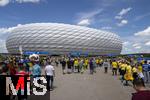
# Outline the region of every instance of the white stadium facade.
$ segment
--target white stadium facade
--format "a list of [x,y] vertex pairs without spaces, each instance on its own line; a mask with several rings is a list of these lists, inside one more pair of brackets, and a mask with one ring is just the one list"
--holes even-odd
[[120,53],[122,49],[122,42],[119,36],[113,33],[86,27],[82,26],[73,25],[56,23],[31,23],[33,24],[29,24],[21,25],[13,29],[11,34],[8,37],[6,41],[6,46],[9,53],[19,53],[20,51],[20,46],[23,52],[48,52],[49,54],[56,55],[66,55],[72,53],[88,54],[93,55],[97,55],[116,54],[120,54]]

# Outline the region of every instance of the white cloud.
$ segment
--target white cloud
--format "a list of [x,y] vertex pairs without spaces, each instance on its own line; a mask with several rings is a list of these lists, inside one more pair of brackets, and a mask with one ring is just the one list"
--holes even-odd
[[141,47],[139,43],[136,43],[132,45],[135,49],[140,49]]
[[130,6],[129,8],[123,9],[122,9],[118,15],[122,16],[128,13],[132,8]]
[[145,13],[147,14],[140,15],[136,17],[135,17],[134,21],[137,21],[149,16],[150,16],[150,13]]
[[22,25],[20,24],[19,24],[15,27],[4,28],[0,28],[0,38],[6,34],[11,33],[12,30]]
[[123,43],[124,46],[129,45],[129,41],[126,41],[124,42]]
[[81,21],[77,23],[77,25],[86,26],[90,25],[90,20],[88,19],[85,19],[81,20]]
[[126,20],[122,20],[121,23],[123,24],[127,24],[129,22]]
[[86,26],[90,25],[93,21],[94,23],[94,18],[98,15],[104,10],[102,9],[98,9],[93,11],[87,12],[82,12],[77,14],[77,18],[78,16],[77,21],[77,25],[81,25]]
[[86,12],[82,12],[77,14],[77,15],[79,18],[80,19],[87,19],[92,18],[97,15],[101,13],[103,10],[104,9],[97,9],[97,10]]
[[115,19],[121,20],[123,17],[121,16],[117,16],[119,15],[115,16]]
[[8,52],[6,47],[5,40],[0,40],[1,45],[0,46],[0,53],[7,53]]
[[116,24],[119,26],[120,27],[126,25],[128,22],[128,20],[121,20],[121,22]]
[[115,15],[115,19],[121,20],[122,18],[123,20],[123,16],[127,14],[132,8],[130,7],[125,9],[123,8],[117,15],[116,17]]
[[7,6],[5,5],[9,4],[10,0],[0,0],[0,6]]
[[5,40],[9,34],[12,30],[14,28],[0,28],[0,53],[6,53],[7,51],[6,47]]
[[105,27],[101,27],[102,30],[109,30],[113,28],[111,27],[107,26]]
[[43,0],[0,0],[0,6],[5,6],[9,4],[10,3],[16,3],[14,2],[19,3],[38,3],[42,1]]
[[142,36],[137,36],[131,35],[133,36],[122,37],[122,39],[124,42],[123,43],[123,47],[122,54],[139,53],[150,53],[149,44],[149,39],[150,37],[146,36],[140,37]]
[[140,46],[138,45],[140,44],[136,43],[132,45],[133,47]]
[[150,41],[149,41],[145,43],[146,46],[150,46]]
[[7,37],[13,30],[14,29],[22,25],[20,24],[19,23],[16,27],[4,28],[0,28],[0,45],[1,43],[0,48],[0,53],[6,53],[7,51],[5,41]]
[[4,34],[9,33],[16,27],[12,27],[8,28],[0,28],[0,34]]
[[136,46],[135,49],[141,49],[141,46]]
[[42,0],[16,0],[16,2],[21,3],[37,3],[41,1]]
[[[142,31],[135,33],[134,34],[135,36],[150,36],[150,25],[149,27]],[[150,37],[149,37],[149,38],[150,38]]]

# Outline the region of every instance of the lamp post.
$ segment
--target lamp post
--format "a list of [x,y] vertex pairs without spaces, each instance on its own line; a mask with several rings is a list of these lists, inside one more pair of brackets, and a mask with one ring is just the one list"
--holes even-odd
[[22,59],[23,54],[22,45],[20,45],[19,47],[19,51]]

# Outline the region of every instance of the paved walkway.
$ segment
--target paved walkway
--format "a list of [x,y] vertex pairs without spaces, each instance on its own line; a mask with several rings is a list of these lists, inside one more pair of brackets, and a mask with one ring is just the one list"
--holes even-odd
[[103,68],[99,69],[97,69],[97,73],[93,74],[95,75],[90,75],[88,71],[83,74],[79,74],[75,73],[71,74],[67,74],[63,75],[61,70],[62,69],[57,67],[55,68],[56,70],[55,84],[55,88],[54,90],[50,92],[50,100],[131,100],[131,93],[135,92],[131,86],[123,86],[120,81],[118,76],[112,76],[111,74],[111,70],[109,70],[109,72],[110,73],[106,74],[103,72]]

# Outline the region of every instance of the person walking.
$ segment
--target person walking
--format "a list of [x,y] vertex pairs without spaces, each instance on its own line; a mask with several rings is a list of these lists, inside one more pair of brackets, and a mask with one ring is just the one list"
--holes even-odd
[[127,82],[123,85],[128,86],[129,84],[128,83],[129,81],[133,81],[132,71],[132,67],[131,66],[127,61],[126,72],[124,76],[124,77],[126,81]]
[[62,73],[65,74],[66,64],[66,62],[64,58],[61,62],[62,66]]
[[89,66],[90,70],[90,74],[93,74],[94,70],[93,59],[90,59]]
[[116,61],[115,60],[112,62],[112,66],[113,70],[112,68],[112,73],[113,77],[115,75],[117,75],[117,71],[118,65]]
[[70,57],[67,61],[67,73],[70,74],[71,73],[72,63],[72,62]]
[[95,74],[96,72],[96,67],[97,67],[95,58],[94,57],[92,61],[93,65],[93,69],[94,68],[93,70]]
[[48,62],[45,68],[45,71],[47,83],[47,90],[51,90],[49,91],[53,90],[53,85],[55,74],[55,70],[53,66],[52,66],[50,62]]
[[76,72],[80,73],[78,72],[80,72],[79,66],[79,62],[78,59],[75,59],[74,63],[75,71]]
[[79,66],[81,74],[83,74],[84,70],[83,69],[83,59],[80,59],[79,62]]
[[124,80],[124,76],[126,72],[126,68],[127,64],[126,65],[125,61],[123,61],[120,66],[121,68],[121,74],[120,72],[121,76],[121,82],[123,83],[125,79]]
[[150,76],[149,75],[149,71],[148,73],[149,69],[149,64],[148,66],[147,61],[144,61],[144,64],[142,66],[143,68],[144,80],[147,84]]
[[110,67],[110,62],[109,64],[108,60],[106,60],[103,62],[104,72],[107,73],[108,71],[108,67]]
[[138,79],[138,70],[135,65],[132,65],[132,74],[134,81],[137,77]]

